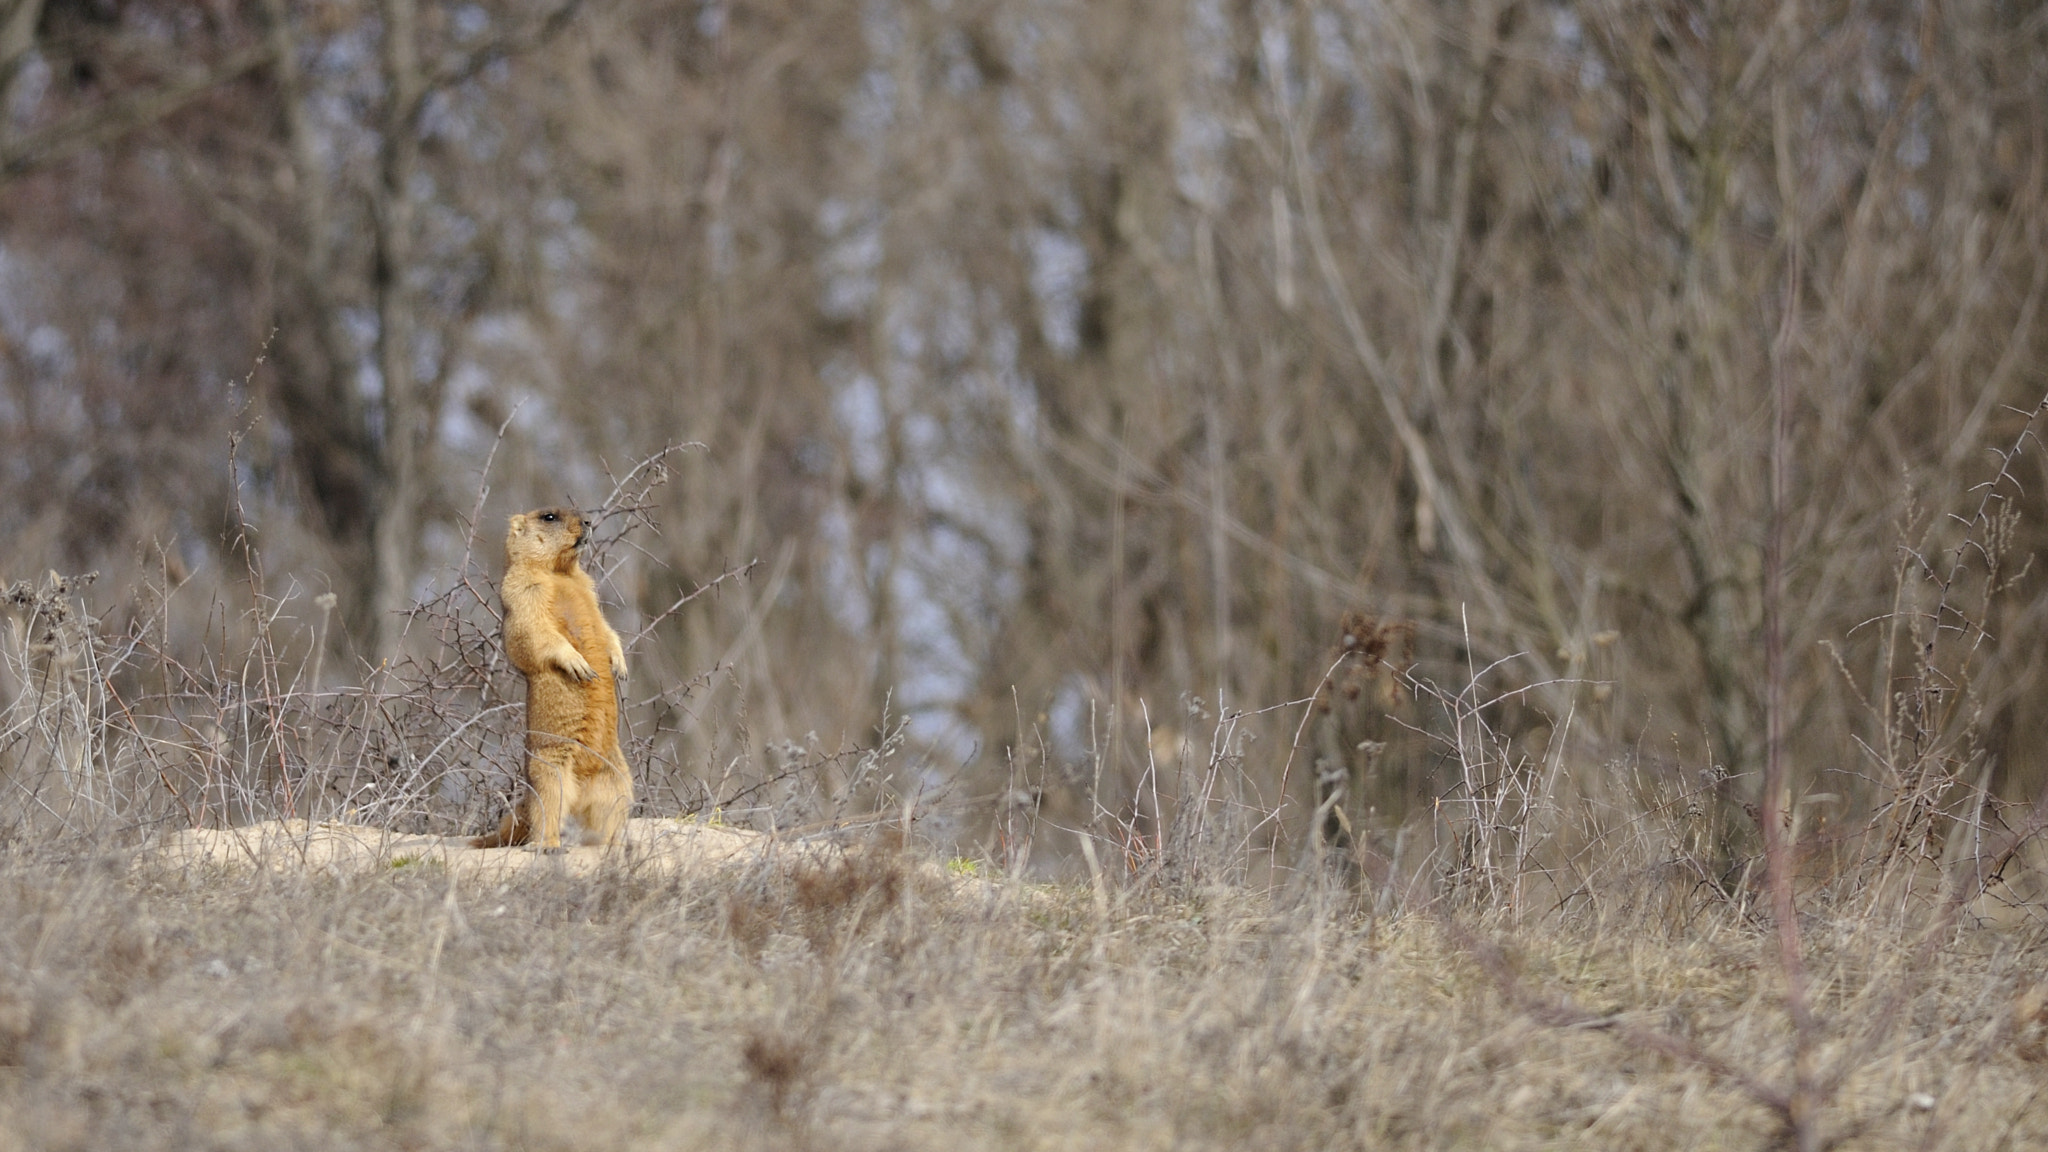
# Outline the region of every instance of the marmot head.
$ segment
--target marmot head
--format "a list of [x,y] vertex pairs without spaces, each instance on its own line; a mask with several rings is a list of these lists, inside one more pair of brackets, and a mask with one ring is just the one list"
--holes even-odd
[[510,516],[506,548],[508,565],[515,566],[523,563],[536,563],[567,573],[576,566],[578,549],[587,533],[582,513],[566,508],[547,508]]

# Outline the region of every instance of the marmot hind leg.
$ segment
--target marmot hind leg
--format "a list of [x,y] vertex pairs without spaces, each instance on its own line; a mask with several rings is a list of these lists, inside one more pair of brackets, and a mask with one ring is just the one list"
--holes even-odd
[[565,812],[578,801],[578,791],[573,770],[561,761],[568,759],[567,749],[552,749],[545,752],[529,752],[526,784],[497,832],[472,839],[471,845],[477,849],[529,845],[548,851],[562,851],[562,831]]
[[579,807],[579,783],[573,768],[575,751],[573,747],[552,747],[545,750],[530,753],[528,761],[529,790],[519,803],[529,832],[526,843],[548,853],[563,850],[562,836],[565,814]]
[[632,803],[632,787],[630,775],[616,769],[609,769],[584,779],[575,814],[584,829],[586,843],[611,847],[621,842]]

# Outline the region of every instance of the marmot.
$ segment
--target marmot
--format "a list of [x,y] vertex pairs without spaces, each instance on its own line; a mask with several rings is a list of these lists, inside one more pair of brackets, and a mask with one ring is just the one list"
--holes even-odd
[[586,843],[608,845],[618,842],[633,800],[632,776],[620,750],[615,682],[627,674],[621,640],[603,617],[591,577],[578,565],[578,551],[587,531],[581,513],[557,507],[511,516],[506,546],[508,567],[500,589],[505,612],[503,626],[507,657],[527,680],[527,787],[497,831],[471,840],[478,849],[530,843],[548,852],[561,851],[564,815],[579,822]]

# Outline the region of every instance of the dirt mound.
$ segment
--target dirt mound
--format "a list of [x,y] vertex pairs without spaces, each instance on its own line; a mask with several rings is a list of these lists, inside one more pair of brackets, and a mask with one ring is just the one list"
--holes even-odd
[[675,872],[721,867],[777,857],[795,860],[834,860],[845,850],[830,841],[786,839],[694,819],[644,818],[629,821],[624,843],[616,848],[576,847],[551,855],[525,848],[473,849],[466,838],[413,834],[348,823],[277,820],[230,828],[184,830],[157,841],[144,850],[142,859],[161,864],[227,868],[268,867],[276,871],[318,870],[341,871],[378,867],[441,866],[455,873],[497,876],[543,867],[583,876],[604,867],[625,866]]

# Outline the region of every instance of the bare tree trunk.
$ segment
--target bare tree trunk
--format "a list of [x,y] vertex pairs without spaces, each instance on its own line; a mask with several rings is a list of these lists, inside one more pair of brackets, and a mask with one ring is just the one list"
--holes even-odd
[[[1729,410],[1740,404],[1734,328],[1745,307],[1744,286],[1726,273],[1733,263],[1727,230],[1734,127],[1743,113],[1726,75],[1715,79],[1700,125],[1689,133],[1681,127],[1687,115],[1663,83],[1646,84],[1651,100],[1646,131],[1670,216],[1680,226],[1676,308],[1670,329],[1662,338],[1668,357],[1660,382],[1667,407],[1667,471],[1681,553],[1694,594],[1682,620],[1699,651],[1711,732],[1718,745],[1721,773],[1713,822],[1719,855],[1731,859],[1752,834],[1741,815],[1742,798],[1756,787],[1752,777],[1763,767],[1764,749],[1752,676],[1758,626],[1751,613],[1760,591],[1758,574],[1737,562],[1727,524],[1744,522],[1746,509],[1731,507],[1732,494],[1717,490],[1708,476],[1713,460],[1731,451]],[[1686,147],[1697,154],[1690,181],[1672,157]]]
[[287,148],[292,162],[293,207],[299,236],[282,264],[295,273],[294,283],[304,311],[279,319],[277,400],[292,434],[292,451],[309,491],[309,513],[336,551],[348,633],[364,644],[373,639],[375,617],[369,595],[376,494],[375,447],[369,436],[366,406],[355,382],[362,364],[343,325],[344,300],[336,285],[337,244],[330,181],[306,109],[304,81],[298,62],[298,41],[285,0],[264,0],[263,6]]
[[20,68],[35,45],[35,32],[43,6],[43,0],[0,0],[0,102],[6,99]]
[[414,122],[422,91],[416,39],[416,0],[382,0],[384,77],[386,88],[380,175],[374,210],[377,249],[374,277],[379,320],[378,361],[383,386],[382,473],[381,496],[373,539],[374,568],[371,603],[375,616],[372,657],[384,661],[394,656],[404,628],[401,615],[412,603],[410,584],[417,543],[417,524],[422,482],[422,422],[412,358],[414,319],[406,279],[411,261],[413,222],[410,188],[418,153]]

